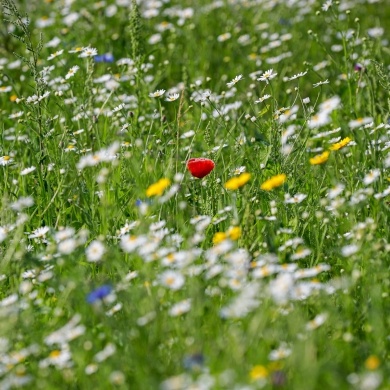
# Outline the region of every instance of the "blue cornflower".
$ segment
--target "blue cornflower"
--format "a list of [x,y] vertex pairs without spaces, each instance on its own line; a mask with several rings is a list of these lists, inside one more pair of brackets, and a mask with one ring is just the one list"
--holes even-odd
[[198,352],[184,357],[183,362],[184,368],[191,371],[197,371],[201,370],[204,364],[205,359],[203,354]]
[[135,202],[136,207],[140,207],[142,206],[149,205],[153,204],[153,201],[151,200],[147,200],[137,199]]
[[98,288],[94,290],[87,295],[87,302],[91,304],[95,303],[96,301],[104,299],[105,297],[109,295],[112,290],[112,286],[110,285],[103,285]]
[[114,62],[114,56],[110,53],[106,53],[102,55],[98,55],[94,56],[94,61],[98,63],[110,63]]

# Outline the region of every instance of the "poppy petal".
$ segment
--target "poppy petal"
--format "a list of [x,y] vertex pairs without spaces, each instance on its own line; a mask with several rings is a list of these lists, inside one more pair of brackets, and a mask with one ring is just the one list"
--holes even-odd
[[190,158],[187,163],[187,167],[191,174],[193,176],[201,179],[202,178],[209,174],[214,168],[215,167],[215,163],[211,160],[206,158]]

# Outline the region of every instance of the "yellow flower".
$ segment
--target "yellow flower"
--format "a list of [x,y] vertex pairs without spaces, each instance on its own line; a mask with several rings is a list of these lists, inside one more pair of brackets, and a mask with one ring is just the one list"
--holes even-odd
[[233,227],[231,227],[227,232],[228,237],[232,240],[238,240],[239,237],[240,239],[241,233],[241,228],[237,226]]
[[267,378],[267,377],[269,373],[266,367],[265,367],[261,365],[255,365],[251,370],[249,374],[250,378],[254,381]]
[[234,241],[239,239],[241,235],[241,228],[237,226],[233,226],[228,229],[227,232],[219,232],[215,233],[212,240],[214,244],[217,244],[227,239],[230,239]]
[[365,363],[365,367],[370,370],[375,370],[379,367],[380,363],[380,362],[379,358],[375,355],[371,355],[366,359]]
[[330,146],[330,150],[335,151],[340,149],[344,147],[349,144],[352,140],[351,138],[347,137],[340,141]]
[[282,185],[286,180],[286,175],[284,174],[280,174],[275,176],[274,176],[264,182],[260,187],[262,190],[269,191],[273,189]]
[[228,180],[224,185],[226,189],[231,190],[235,190],[243,186],[250,180],[251,176],[251,174],[246,172],[244,174],[243,172],[240,176],[234,177]]
[[170,184],[171,182],[170,180],[166,178],[162,178],[162,179],[151,185],[150,185],[146,191],[146,195],[147,197],[156,196],[161,196],[165,190]]
[[309,160],[310,164],[313,165],[317,165],[325,163],[328,160],[330,153],[329,151],[324,151],[323,153],[315,156]]
[[225,240],[227,237],[226,233],[222,232],[218,232],[214,234],[213,239],[213,244],[217,244]]

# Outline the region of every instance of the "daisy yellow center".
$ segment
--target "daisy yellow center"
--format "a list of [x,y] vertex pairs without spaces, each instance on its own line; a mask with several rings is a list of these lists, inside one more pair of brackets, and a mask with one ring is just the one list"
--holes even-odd
[[260,270],[262,271],[262,275],[264,276],[268,276],[270,273],[269,268],[266,266],[265,266]]
[[49,356],[50,358],[54,358],[54,359],[59,357],[61,353],[61,351],[57,350],[55,350],[51,352]]
[[169,255],[168,253],[167,259],[170,261],[168,262],[173,262],[174,260],[174,254],[170,253]]
[[378,357],[374,355],[372,355],[368,357],[365,362],[365,367],[370,370],[374,370],[378,368],[380,364],[380,361]]

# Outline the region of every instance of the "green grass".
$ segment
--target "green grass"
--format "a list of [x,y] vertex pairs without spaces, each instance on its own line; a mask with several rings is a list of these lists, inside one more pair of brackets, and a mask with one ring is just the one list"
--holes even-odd
[[[202,1],[140,2],[84,2],[34,1],[14,3],[3,0],[0,57],[0,112],[1,116],[0,179],[0,388],[63,389],[301,389],[389,389],[389,339],[389,169],[390,52],[388,39],[390,10],[384,2],[339,2],[326,10],[323,1]],[[214,170],[202,179],[192,177],[185,163],[196,156],[214,160]],[[146,196],[147,189],[162,178],[170,182],[157,196]],[[225,182],[247,171],[250,180],[227,190]],[[260,187],[266,180],[283,173],[287,179],[269,190]],[[114,61],[87,55],[95,47],[100,56],[111,52]],[[313,157],[328,151],[321,164],[313,165]],[[257,80],[272,69],[270,80]],[[157,90],[167,90],[161,97],[152,97]]]

